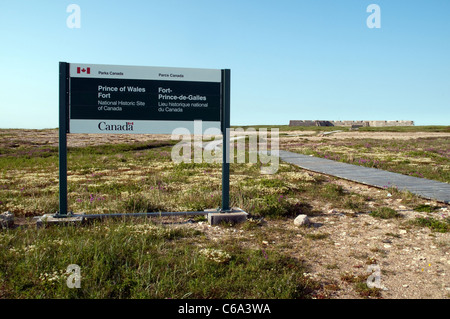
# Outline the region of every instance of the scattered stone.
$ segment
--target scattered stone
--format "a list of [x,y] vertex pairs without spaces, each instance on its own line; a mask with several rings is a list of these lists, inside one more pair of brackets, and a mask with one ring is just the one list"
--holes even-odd
[[7,212],[2,213],[0,216],[0,228],[9,228],[13,226],[14,224],[14,214],[11,213],[7,211]]
[[307,215],[301,214],[296,217],[294,221],[294,225],[298,226],[309,225],[310,223],[310,221]]
[[423,256],[419,256],[418,255],[417,260],[422,261],[427,259],[427,258]]
[[401,286],[404,288],[408,288],[410,286],[406,284]]

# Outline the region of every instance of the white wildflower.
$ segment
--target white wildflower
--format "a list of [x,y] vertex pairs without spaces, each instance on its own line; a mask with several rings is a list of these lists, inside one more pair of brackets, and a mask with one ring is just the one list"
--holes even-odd
[[204,256],[209,260],[219,263],[224,263],[228,262],[231,258],[231,256],[227,253],[223,251],[218,249],[208,248],[204,248],[199,251],[200,254]]

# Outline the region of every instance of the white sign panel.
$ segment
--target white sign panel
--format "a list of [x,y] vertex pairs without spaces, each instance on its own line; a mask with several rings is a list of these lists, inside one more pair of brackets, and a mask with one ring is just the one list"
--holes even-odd
[[170,134],[175,128],[182,127],[191,128],[194,120],[201,120],[204,128],[220,128],[221,104],[221,70],[211,69],[201,69],[104,65],[86,64],[75,64],[71,63],[69,69],[70,73],[69,88],[70,95],[69,102],[69,133],[99,133],[138,134],[151,133]]

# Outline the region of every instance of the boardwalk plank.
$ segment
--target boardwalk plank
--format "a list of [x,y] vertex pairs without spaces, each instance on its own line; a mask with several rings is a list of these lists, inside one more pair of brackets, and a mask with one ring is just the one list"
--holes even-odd
[[428,199],[432,199],[446,203],[450,203],[450,184],[416,177],[399,174],[378,169],[359,166],[311,156],[280,150],[279,153],[280,159],[287,162],[308,170],[325,174],[381,188],[394,186],[401,190],[407,190],[412,193]]

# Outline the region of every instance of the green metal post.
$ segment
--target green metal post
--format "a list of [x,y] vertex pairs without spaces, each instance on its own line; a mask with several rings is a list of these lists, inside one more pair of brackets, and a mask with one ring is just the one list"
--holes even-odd
[[230,177],[229,164],[229,155],[230,133],[229,129],[230,127],[230,69],[222,70],[222,79],[221,83],[222,87],[222,119],[221,119],[223,142],[223,151],[222,174],[222,205],[221,212],[225,212],[230,211],[229,200],[229,181]]
[[68,105],[69,75],[69,68],[70,64],[65,62],[60,62],[59,65],[59,211],[54,217],[67,217],[68,208],[67,197],[67,147],[68,117]]

